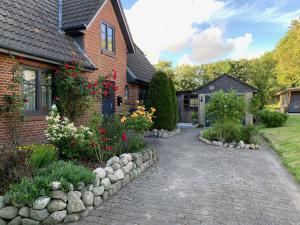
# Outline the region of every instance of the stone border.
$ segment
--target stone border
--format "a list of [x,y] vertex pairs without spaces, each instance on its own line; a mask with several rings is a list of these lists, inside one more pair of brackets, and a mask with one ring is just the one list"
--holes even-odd
[[212,141],[212,142],[202,136],[202,132],[201,131],[199,138],[198,136],[198,140],[202,142],[203,143],[210,145],[218,146],[226,148],[237,149],[254,150],[259,150],[262,148],[258,145],[253,143],[251,144],[245,144],[243,140],[242,140],[238,143],[228,143],[224,142]]
[[32,203],[17,203],[3,196],[0,196],[0,225],[55,225],[61,223],[69,223],[78,221],[82,217],[86,216],[97,207],[101,205],[103,201],[108,199],[129,183],[157,160],[156,150],[148,149],[140,153],[123,154],[119,157],[113,157],[107,161],[105,169],[100,167],[93,171],[96,175],[96,181],[92,184],[85,184],[81,182],[74,187],[70,183],[71,191],[67,193],[61,191],[61,182],[52,182],[51,185],[52,190],[50,196],[39,197]]
[[180,134],[180,128],[178,128],[172,131],[168,131],[163,129],[160,130],[154,129],[151,131],[146,131],[144,135],[144,137],[159,138],[167,139],[176,135],[176,134]]

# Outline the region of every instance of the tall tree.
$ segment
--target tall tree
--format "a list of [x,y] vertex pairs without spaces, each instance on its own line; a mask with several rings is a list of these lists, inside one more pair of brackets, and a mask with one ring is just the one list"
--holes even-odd
[[162,71],[166,73],[167,75],[172,77],[174,73],[174,71],[173,66],[171,61],[166,61],[162,60],[160,61],[156,64],[154,66],[157,71]]
[[276,67],[276,71],[278,74],[278,81],[281,86],[285,88],[290,87],[295,87],[300,85],[300,44],[299,46],[300,40],[300,19],[293,21],[290,28],[284,37],[280,41],[277,46],[275,50],[275,58],[278,62]]
[[181,90],[179,91],[186,90],[193,90],[197,88],[203,84],[202,73],[201,67],[199,66],[194,66],[186,64],[185,65],[181,65],[176,67],[174,75],[174,82],[177,90]]

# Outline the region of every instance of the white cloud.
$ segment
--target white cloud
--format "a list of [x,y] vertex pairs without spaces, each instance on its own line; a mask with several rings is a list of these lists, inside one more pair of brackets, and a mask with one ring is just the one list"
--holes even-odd
[[211,26],[202,32],[197,33],[193,35],[190,41],[190,46],[191,50],[190,54],[186,54],[178,60],[178,64],[197,64],[213,62],[217,60],[228,58],[233,59],[249,58],[253,58],[263,53],[263,52],[250,52],[250,46],[253,41],[252,35],[251,33],[247,33],[242,36],[234,38],[224,38],[224,30],[218,27]]
[[224,3],[219,0],[142,0],[138,0],[131,8],[125,11],[132,34],[135,41],[143,50],[152,62],[154,63],[158,61],[160,53],[165,50],[170,51],[178,51],[186,47],[187,43],[196,32],[194,25],[209,21],[210,17],[217,11],[223,9]]

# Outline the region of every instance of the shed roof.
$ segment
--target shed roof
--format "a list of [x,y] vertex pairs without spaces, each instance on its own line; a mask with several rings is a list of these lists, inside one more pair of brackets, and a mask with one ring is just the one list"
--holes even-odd
[[246,83],[232,76],[230,76],[226,74],[224,74],[211,81],[197,89],[195,91],[199,93],[212,93],[219,90],[223,90],[224,92],[228,92],[231,90],[235,90],[239,93],[253,93],[257,92],[257,88]]
[[300,91],[300,87],[295,87],[297,88],[289,88],[285,90],[281,91],[275,94],[278,95],[276,96],[289,92]]

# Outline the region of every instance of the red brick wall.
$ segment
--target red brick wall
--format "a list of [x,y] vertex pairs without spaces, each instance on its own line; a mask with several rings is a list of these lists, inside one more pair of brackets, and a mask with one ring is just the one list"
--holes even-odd
[[[85,32],[84,37],[84,44],[85,50],[87,54],[93,62],[97,66],[98,70],[88,75],[90,80],[94,80],[100,75],[106,76],[112,69],[116,69],[118,73],[118,77],[115,84],[119,87],[115,95],[115,103],[118,95],[124,97],[125,93],[125,88],[127,81],[126,75],[127,59],[127,49],[125,41],[113,7],[111,1],[107,1],[100,12],[92,23]],[[101,25],[102,21],[105,22],[114,27],[115,31],[115,55],[111,56],[101,53]],[[101,105],[97,107],[101,110]]]
[[[23,122],[19,121],[17,129],[18,131],[20,144],[27,144],[35,142],[40,143],[46,142],[46,139],[44,133],[46,126],[45,116],[27,116]],[[12,76],[12,68],[15,63],[15,61],[9,57],[9,55],[0,53],[0,105],[4,105],[4,95],[9,93],[8,86],[11,82]],[[4,113],[0,113],[0,144],[6,147],[10,147],[12,143],[11,120]],[[33,66],[39,68],[54,69],[51,65],[30,60],[23,59],[18,61],[23,65]]]

